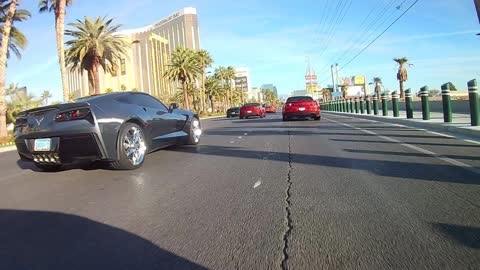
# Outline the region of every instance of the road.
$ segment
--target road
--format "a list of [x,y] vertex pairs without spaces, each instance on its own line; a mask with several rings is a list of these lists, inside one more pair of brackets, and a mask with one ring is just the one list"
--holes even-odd
[[480,262],[480,144],[412,129],[323,113],[322,121],[298,121],[282,122],[278,113],[263,119],[215,119],[203,121],[204,133],[201,144],[196,147],[173,147],[150,154],[142,168],[135,171],[114,171],[98,166],[90,168],[77,164],[59,173],[37,172],[30,164],[19,161],[15,152],[0,153],[0,269],[305,269],[478,269]]

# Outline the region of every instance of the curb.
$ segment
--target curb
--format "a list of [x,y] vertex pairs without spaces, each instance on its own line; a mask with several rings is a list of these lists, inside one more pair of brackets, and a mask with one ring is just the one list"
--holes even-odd
[[1,146],[0,149],[0,153],[12,151],[17,150],[16,146],[14,145],[10,146]]
[[438,123],[434,123],[422,121],[418,121],[400,118],[396,118],[384,117],[361,114],[356,114],[336,112],[323,112],[325,113],[335,115],[341,115],[355,117],[370,120],[372,120],[394,124],[401,124],[407,126],[418,128],[426,129],[431,131],[444,132],[455,134],[480,138],[480,127],[473,127],[467,126],[461,127],[455,126],[451,124]]

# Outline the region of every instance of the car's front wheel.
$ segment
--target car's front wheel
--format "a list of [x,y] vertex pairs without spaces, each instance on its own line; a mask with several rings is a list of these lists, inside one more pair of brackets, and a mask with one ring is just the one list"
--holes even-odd
[[121,130],[119,134],[118,147],[118,155],[119,159],[113,162],[111,166],[115,169],[124,170],[131,170],[136,169],[142,166],[144,162],[145,156],[147,152],[147,146],[144,133],[141,127],[134,123],[127,123]]
[[188,138],[186,144],[191,145],[196,145],[200,142],[200,138],[202,133],[201,127],[199,119],[194,117],[191,121],[190,126],[190,130],[188,136]]

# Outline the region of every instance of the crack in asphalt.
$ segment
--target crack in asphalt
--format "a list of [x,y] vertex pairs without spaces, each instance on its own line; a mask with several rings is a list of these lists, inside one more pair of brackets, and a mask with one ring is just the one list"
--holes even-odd
[[292,184],[291,178],[292,164],[291,140],[290,129],[288,132],[288,162],[287,183],[287,187],[285,193],[286,196],[285,199],[286,204],[285,209],[285,215],[286,231],[284,232],[283,239],[284,244],[283,249],[283,256],[281,264],[281,269],[284,270],[288,269],[288,261],[289,257],[288,253],[289,243],[289,238],[293,229],[290,209],[291,203],[291,195],[290,191]]

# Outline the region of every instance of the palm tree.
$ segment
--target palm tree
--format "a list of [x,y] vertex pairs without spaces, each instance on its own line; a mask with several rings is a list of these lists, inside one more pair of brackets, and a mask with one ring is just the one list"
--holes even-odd
[[235,68],[231,66],[228,66],[226,69],[225,76],[226,74],[225,78],[227,81],[228,90],[227,88],[229,98],[229,102],[230,102],[229,106],[231,106],[233,99],[232,101],[233,93],[233,85],[232,81],[235,80],[236,76]]
[[127,50],[130,46],[130,44],[125,36],[116,34],[115,33],[121,25],[111,25],[113,19],[109,19],[98,17],[93,20],[86,16],[83,22],[79,20],[75,23],[70,23],[69,26],[73,27],[73,30],[66,30],[65,34],[74,38],[64,43],[68,46],[66,53],[66,63],[70,65],[71,70],[75,70],[79,68],[88,72],[89,91],[89,95],[100,94],[100,87],[99,70],[100,66],[107,72],[111,72],[112,68],[116,67],[117,60],[122,57],[127,57]]
[[54,12],[55,18],[56,37],[57,47],[57,51],[59,59],[61,77],[62,83],[63,95],[64,101],[68,101],[68,95],[69,91],[68,87],[66,69],[65,63],[64,42],[64,25],[65,13],[66,7],[72,4],[72,0],[40,0],[38,6],[39,4],[39,12]]
[[33,108],[38,107],[43,100],[36,98],[31,94],[25,94],[25,92],[20,92],[16,91],[17,87],[11,84],[9,88],[9,102],[7,102],[7,120],[11,123],[15,121],[15,118],[18,113],[25,110]]
[[408,59],[405,57],[401,57],[403,58],[394,58],[393,60],[399,64],[399,68],[397,74],[397,80],[399,81],[400,87],[400,98],[403,98],[404,96],[404,82],[408,80],[408,74],[406,66],[407,62],[408,64]]
[[48,99],[52,97],[52,95],[49,90],[44,90],[41,95],[40,97],[41,97],[42,102],[44,105],[48,105]]
[[223,86],[222,88],[221,82],[218,78],[214,77],[207,77],[206,81],[205,82],[206,95],[207,95],[209,100],[210,100],[212,111],[213,113],[215,110],[215,102],[217,98],[221,97],[223,93],[222,92]]
[[[8,48],[7,55],[7,59],[11,58],[10,57],[11,53],[15,54],[17,59],[21,59],[21,55],[20,50],[24,50],[28,44],[27,39],[23,33],[19,29],[12,25],[11,28]],[[24,21],[31,17],[31,15],[29,11],[21,9],[16,9],[14,17],[13,22],[19,22]],[[0,30],[4,31],[3,30],[3,26],[6,20],[6,16],[4,12],[0,12]],[[1,10],[5,10],[5,7],[0,7]],[[0,38],[1,41],[1,35]]]
[[201,67],[195,53],[193,50],[181,47],[177,47],[172,54],[168,67],[164,75],[168,79],[173,80],[181,83],[183,91],[184,101],[185,107],[188,111],[190,108],[188,94],[188,83],[192,82],[192,84],[201,73]]
[[341,85],[342,96],[345,100],[347,92],[348,88],[348,85],[344,83],[344,84]]
[[382,81],[380,77],[374,77],[373,80],[375,84],[375,92],[378,100],[380,100],[381,89]]
[[14,21],[14,17],[16,10],[17,0],[13,0],[7,4],[3,0],[1,4],[2,13],[5,14],[5,19],[2,23],[1,41],[0,50],[0,138],[7,136],[6,120],[6,112],[7,110],[5,96],[6,63],[7,56],[10,43],[9,41],[11,30],[12,25]]
[[205,86],[206,68],[211,66],[213,62],[213,59],[207,50],[199,50],[198,52],[197,50],[197,55],[199,62],[201,66],[202,85],[201,92],[201,102],[200,107],[201,105],[201,111],[204,112],[205,110]]

